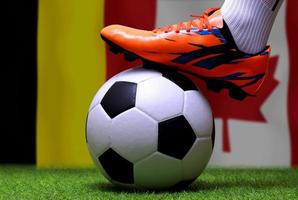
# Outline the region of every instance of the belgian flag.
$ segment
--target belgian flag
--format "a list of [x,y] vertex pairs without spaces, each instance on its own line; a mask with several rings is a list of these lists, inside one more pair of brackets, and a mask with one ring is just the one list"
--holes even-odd
[[[36,164],[40,166],[82,166],[91,165],[91,160],[88,154],[84,138],[85,126],[85,120],[90,102],[97,91],[107,78],[125,68],[129,67],[121,58],[109,65],[120,66],[107,69],[106,64],[106,57],[110,56],[99,36],[100,29],[105,25],[113,23],[122,23],[133,26],[152,29],[154,25],[155,15],[155,1],[137,0],[120,1],[116,0],[90,0],[86,1],[74,0],[31,0],[25,1],[18,0],[8,3],[5,8],[6,12],[5,37],[1,38],[4,44],[3,49],[5,53],[3,57],[5,71],[4,88],[4,110],[0,141],[0,163],[21,163]],[[152,13],[145,18],[146,22],[137,17],[146,12]]]

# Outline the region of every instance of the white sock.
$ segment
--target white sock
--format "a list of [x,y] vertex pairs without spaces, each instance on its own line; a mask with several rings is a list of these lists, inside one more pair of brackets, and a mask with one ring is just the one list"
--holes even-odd
[[225,0],[225,1],[221,9],[222,15],[223,13],[223,18],[227,25],[230,30],[236,44],[239,50],[249,54],[253,54],[261,52],[266,47],[267,43],[274,21],[282,3],[285,0]]

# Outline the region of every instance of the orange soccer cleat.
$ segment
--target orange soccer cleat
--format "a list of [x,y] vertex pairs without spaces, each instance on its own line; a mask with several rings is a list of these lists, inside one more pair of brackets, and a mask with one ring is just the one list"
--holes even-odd
[[229,89],[230,96],[235,99],[242,100],[248,96],[254,96],[257,92],[262,84],[267,73],[267,69],[269,64],[269,58],[270,48],[268,47],[261,53],[253,55],[244,53],[239,51],[226,25],[225,25],[219,8],[211,8],[204,12],[203,16],[191,16],[196,18],[189,21],[167,26],[150,31],[139,30],[119,25],[112,25],[105,28],[101,31],[101,36],[110,46],[113,53],[124,53],[126,60],[133,61],[137,58],[143,59],[145,65],[148,63],[154,63],[154,66],[170,67],[178,71],[185,72],[196,76],[206,81],[208,88],[218,93],[223,88]]

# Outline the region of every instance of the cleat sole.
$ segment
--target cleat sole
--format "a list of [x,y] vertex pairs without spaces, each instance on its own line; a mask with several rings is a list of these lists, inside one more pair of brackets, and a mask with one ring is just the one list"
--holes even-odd
[[241,101],[242,101],[249,95],[242,90],[243,89],[237,88],[233,88],[235,89],[231,89],[229,92],[229,96],[234,99]]
[[124,59],[130,62],[132,62],[136,60],[137,58],[138,57],[133,54],[126,52],[124,52]]
[[[229,91],[229,96],[234,99],[239,101],[243,101],[246,98],[250,96],[254,96],[247,93],[240,87],[230,82],[213,78],[204,77],[193,73],[186,70],[183,70],[179,68],[172,68],[172,70],[176,70],[182,72],[192,75],[205,81],[206,85],[207,88],[212,91],[216,93],[220,93],[223,89],[228,89]],[[101,36],[104,41],[110,46],[110,49],[112,53],[117,54],[121,53],[124,55],[124,59],[129,62],[132,62],[138,59],[142,60],[145,68],[152,68],[152,65],[156,66],[157,69],[168,68],[170,67],[161,64],[150,61],[147,60],[133,53],[126,50],[119,46],[102,36]]]
[[221,83],[222,83],[221,81],[209,79],[210,80],[206,80],[205,82],[208,89],[216,93],[220,93],[223,88],[224,90],[224,88]]

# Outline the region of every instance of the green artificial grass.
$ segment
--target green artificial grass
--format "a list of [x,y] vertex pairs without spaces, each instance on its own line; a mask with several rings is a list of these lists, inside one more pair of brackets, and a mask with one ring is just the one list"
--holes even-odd
[[96,169],[45,169],[39,170],[33,167],[25,166],[0,166],[0,199],[19,199],[98,199],[110,200],[115,199],[119,200],[126,199],[155,200],[159,199],[163,200],[174,199],[210,199],[215,200],[228,199],[230,200],[239,199],[243,200],[250,199],[298,200],[298,170],[290,169],[227,169],[215,168],[207,169],[196,182],[186,189],[180,190],[155,191],[133,190],[124,189],[114,186],[102,177]]

